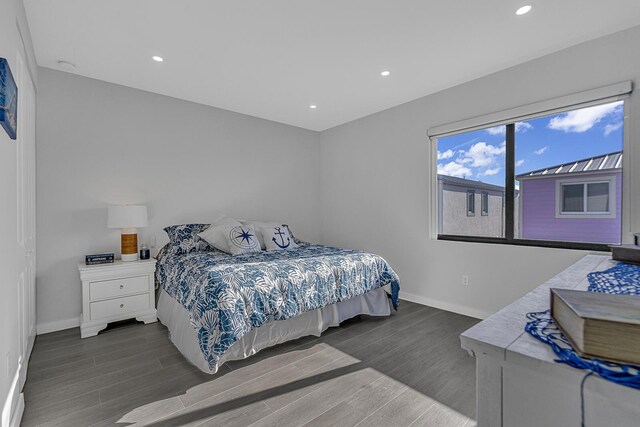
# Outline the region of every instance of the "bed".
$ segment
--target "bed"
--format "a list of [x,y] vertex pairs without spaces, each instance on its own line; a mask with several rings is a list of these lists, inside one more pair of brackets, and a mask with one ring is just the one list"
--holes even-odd
[[262,349],[307,335],[319,335],[328,328],[356,315],[387,316],[398,307],[399,278],[386,261],[379,256],[366,252],[336,248],[300,242],[297,248],[284,251],[265,251],[233,256],[217,250],[199,250],[186,253],[175,252],[168,244],[158,254],[156,278],[159,287],[158,318],[169,330],[171,340],[186,358],[204,372],[214,373],[227,361],[249,357]]

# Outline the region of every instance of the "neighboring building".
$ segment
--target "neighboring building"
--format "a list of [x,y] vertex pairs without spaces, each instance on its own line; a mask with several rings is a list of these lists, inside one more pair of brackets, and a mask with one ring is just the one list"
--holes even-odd
[[505,214],[504,187],[446,175],[438,175],[438,234],[496,237],[504,237],[504,220]]
[[605,155],[529,172],[516,177],[520,182],[520,210],[521,238],[528,239],[568,241],[599,243],[620,243],[621,231],[622,152],[614,152]]

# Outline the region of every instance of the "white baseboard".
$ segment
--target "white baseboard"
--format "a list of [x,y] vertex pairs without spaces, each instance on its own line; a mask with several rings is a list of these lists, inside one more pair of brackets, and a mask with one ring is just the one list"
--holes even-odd
[[79,317],[58,321],[40,324],[37,325],[37,335],[41,335],[47,333],[78,327],[80,326],[80,317]]
[[21,392],[18,398],[17,407],[16,407],[12,418],[9,425],[11,427],[20,427],[22,418],[24,411],[25,407],[24,394]]
[[20,374],[21,370],[19,365],[16,370],[5,400],[2,410],[1,417],[1,427],[19,427],[21,422],[23,411],[24,413],[24,397],[20,390],[19,384],[20,380]]
[[493,314],[488,312],[456,304],[440,301],[422,296],[400,291],[399,296],[402,299],[412,302],[448,311],[479,319],[484,319]]

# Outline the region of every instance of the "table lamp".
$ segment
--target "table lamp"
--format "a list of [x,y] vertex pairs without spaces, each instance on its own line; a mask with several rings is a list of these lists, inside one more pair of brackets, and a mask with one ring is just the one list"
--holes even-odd
[[146,206],[136,205],[127,205],[123,206],[108,206],[108,219],[107,228],[121,228],[121,257],[122,261],[134,261],[138,260],[138,251],[137,232],[136,228],[148,226],[147,211]]

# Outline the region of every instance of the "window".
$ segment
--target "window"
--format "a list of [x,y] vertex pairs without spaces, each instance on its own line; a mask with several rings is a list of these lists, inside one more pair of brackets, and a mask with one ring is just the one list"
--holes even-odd
[[562,194],[563,200],[561,214],[579,213],[590,214],[609,214],[609,182],[599,182],[597,183],[569,184],[562,184]]
[[583,212],[584,198],[583,189],[584,191],[584,184],[564,184],[561,186],[562,190],[562,206],[561,213]]
[[[622,243],[622,171],[624,140],[624,98],[615,98],[602,104],[591,103],[570,110],[552,109],[552,114],[530,114],[532,118],[515,120],[499,126],[477,127],[469,132],[451,133],[436,138],[438,182],[438,239],[600,250],[608,250],[608,245]],[[458,180],[473,188],[466,191],[467,217],[457,216],[451,209],[453,198],[447,195],[447,186],[439,184]],[[481,215],[486,219],[475,218],[475,192],[480,193]]]
[[615,218],[616,214],[614,207],[616,204],[616,175],[610,176],[601,176],[602,180],[581,181],[575,180],[558,180],[557,187],[556,218]]
[[488,216],[489,214],[489,193],[485,191],[484,190],[481,194],[481,212],[482,216]]
[[475,191],[473,190],[467,190],[467,216],[475,216]]
[[[505,193],[504,178],[506,145],[505,140],[505,125],[488,129],[482,129],[439,139],[437,144],[438,150],[437,176],[438,218],[438,231],[439,235],[471,236],[497,238],[504,238],[505,224],[505,211],[503,203]],[[490,199],[492,203],[492,215],[488,216]],[[476,204],[480,204],[480,214],[476,212],[477,208]]]
[[585,184],[586,195],[585,211],[588,213],[609,213],[609,182],[603,183],[595,183]]

